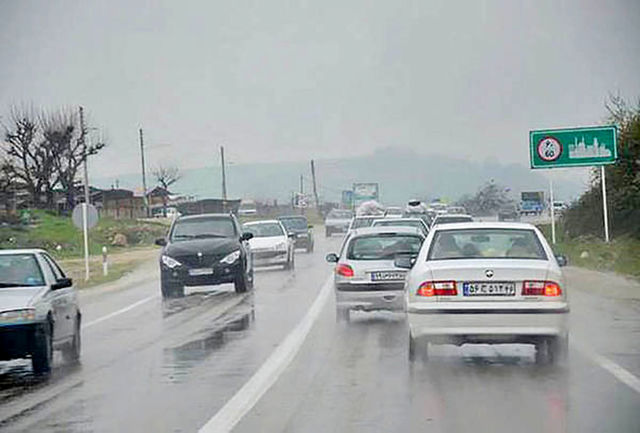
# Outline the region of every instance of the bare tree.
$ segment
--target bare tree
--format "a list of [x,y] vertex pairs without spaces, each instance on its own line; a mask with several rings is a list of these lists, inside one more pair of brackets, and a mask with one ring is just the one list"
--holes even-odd
[[53,162],[54,168],[54,184],[59,185],[65,193],[67,208],[72,208],[75,204],[75,187],[77,175],[82,165],[88,157],[96,154],[105,147],[105,143],[99,142],[85,146],[86,142],[86,130],[82,133],[77,114],[69,109],[61,109],[50,113],[43,112],[40,118],[44,138],[50,148],[55,149]]
[[182,176],[178,167],[174,166],[167,167],[160,165],[153,170],[153,175],[156,180],[157,184],[165,190],[165,194],[163,196],[163,214],[166,218],[167,212],[167,197],[166,193],[169,191],[169,187],[179,180]]
[[53,190],[52,180],[53,166],[53,157],[52,150],[41,139],[36,117],[31,110],[19,110],[14,107],[11,111],[11,124],[5,127],[5,140],[2,144],[6,155],[10,158],[15,176],[19,180],[24,183],[31,197],[31,205],[41,207],[47,203],[42,203],[42,198],[49,192]]

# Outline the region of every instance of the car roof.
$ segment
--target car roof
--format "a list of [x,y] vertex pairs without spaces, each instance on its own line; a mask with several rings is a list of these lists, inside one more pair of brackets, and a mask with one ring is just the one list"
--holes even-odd
[[452,223],[439,226],[435,226],[432,230],[438,231],[449,230],[474,229],[489,229],[493,228],[500,229],[524,229],[529,230],[537,228],[533,225],[528,223],[516,222],[506,222],[486,221],[484,222],[468,222]]
[[374,223],[375,224],[378,222],[385,222],[385,225],[393,225],[393,223],[409,221],[409,222],[413,221],[417,221],[423,224],[424,224],[424,220],[420,218],[416,217],[401,217],[399,218],[380,218],[375,220]]
[[436,221],[437,219],[456,218],[464,217],[467,218],[474,218],[470,215],[466,214],[439,214],[438,216],[437,214]]
[[47,252],[43,249],[35,248],[27,248],[23,249],[12,249],[0,250],[0,255],[22,254],[30,254],[45,253]]
[[249,225],[268,224],[266,223],[273,224],[280,224],[282,223],[278,220],[274,220],[276,219],[272,220],[260,220],[243,223],[243,225],[247,226]]
[[365,235],[386,233],[393,234],[410,234],[424,236],[421,230],[417,228],[411,227],[401,226],[395,227],[383,226],[378,227],[368,227],[356,229],[352,231],[351,238]]

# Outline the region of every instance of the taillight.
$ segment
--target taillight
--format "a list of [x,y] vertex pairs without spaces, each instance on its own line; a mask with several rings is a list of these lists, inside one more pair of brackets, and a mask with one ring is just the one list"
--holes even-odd
[[354,271],[352,267],[346,264],[338,264],[335,269],[336,274],[346,277],[353,277],[354,275]]
[[562,295],[562,290],[559,284],[555,282],[551,281],[526,281],[523,283],[522,296],[543,296],[554,297]]
[[421,284],[416,292],[416,296],[423,296],[427,297],[434,296],[456,296],[457,294],[456,281],[428,281]]

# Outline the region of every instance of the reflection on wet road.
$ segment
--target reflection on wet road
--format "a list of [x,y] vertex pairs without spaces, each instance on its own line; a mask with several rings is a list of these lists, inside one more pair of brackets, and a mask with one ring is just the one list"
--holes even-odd
[[[84,343],[82,365],[66,366],[56,356],[54,372],[48,380],[32,376],[29,361],[0,362],[0,426],[3,431],[125,432],[151,431],[156,432],[197,431],[228,402],[259,369],[308,312],[330,272],[322,257],[339,248],[340,238],[318,239],[315,254],[297,253],[295,271],[268,269],[256,271],[256,291],[238,296],[230,286],[189,290],[185,298],[163,301],[158,297],[139,303],[159,293],[157,277],[139,286],[104,294],[82,293],[85,323],[108,317],[83,331]],[[498,345],[432,346],[428,363],[407,361],[408,331],[403,313],[353,313],[351,323],[336,323],[332,296],[290,365],[233,430],[239,432],[387,432],[391,431],[490,432],[633,432],[640,431],[640,395],[573,346],[567,366],[536,365],[533,347],[526,345]],[[616,300],[584,287],[599,276],[570,268],[567,277],[582,289],[571,293],[573,308],[570,318],[572,339],[602,354],[640,376],[637,304],[629,301],[628,293]],[[109,315],[139,302],[134,308],[116,316]]]

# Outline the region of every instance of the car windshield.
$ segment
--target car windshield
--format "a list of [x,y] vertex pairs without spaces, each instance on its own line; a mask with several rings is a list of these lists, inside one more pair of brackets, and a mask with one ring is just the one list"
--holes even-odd
[[285,234],[280,224],[273,222],[275,223],[263,223],[245,224],[243,227],[245,231],[253,234],[253,236],[257,238],[262,237],[267,237],[284,236]]
[[232,237],[236,236],[235,227],[233,221],[229,218],[187,218],[182,220],[177,221],[174,226],[171,235],[171,240],[178,241],[201,238],[214,237]]
[[281,218],[280,220],[287,230],[307,230],[308,226],[308,221],[304,218],[293,217],[291,218]]
[[419,251],[423,240],[420,236],[401,234],[377,234],[371,235],[358,236],[350,241],[347,251],[347,258],[350,260],[393,260],[399,254],[407,254],[416,255]]
[[472,259],[527,259],[546,260],[547,256],[537,235],[533,230],[519,229],[461,229],[457,230],[442,230],[437,232],[431,242],[427,260]]
[[327,216],[328,218],[343,219],[347,219],[352,218],[352,214],[350,211],[340,210],[331,210]]
[[34,254],[2,254],[0,257],[0,288],[15,287],[41,286],[45,284],[43,274]]

